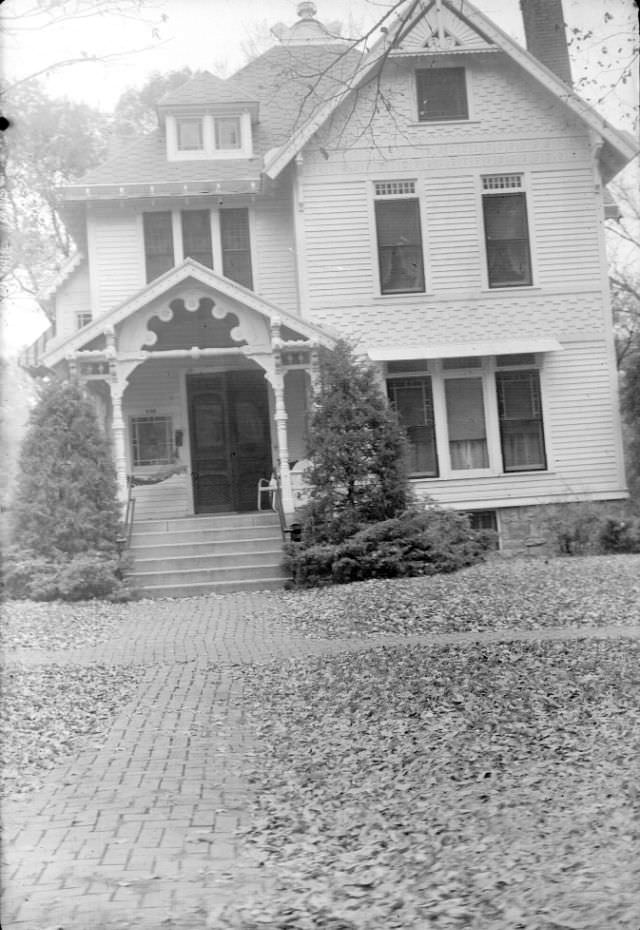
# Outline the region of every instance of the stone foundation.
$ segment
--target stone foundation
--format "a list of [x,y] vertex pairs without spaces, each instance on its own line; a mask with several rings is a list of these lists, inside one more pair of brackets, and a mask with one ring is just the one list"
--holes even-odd
[[622,519],[628,509],[628,501],[616,500],[612,501],[588,501],[506,508],[496,508],[497,513],[501,553],[508,556],[525,554],[546,556],[558,553],[558,536],[563,527],[573,527],[578,521],[585,529],[585,538],[589,539],[590,523],[609,516]]

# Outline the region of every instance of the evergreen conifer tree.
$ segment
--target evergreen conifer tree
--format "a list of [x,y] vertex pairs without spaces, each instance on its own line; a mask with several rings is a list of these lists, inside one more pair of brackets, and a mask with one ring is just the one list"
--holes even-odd
[[56,381],[43,388],[40,399],[33,411],[20,454],[20,470],[13,506],[13,541],[16,547],[49,560],[61,562],[83,553],[94,552],[109,557],[116,556],[119,527],[119,511],[115,470],[108,442],[100,427],[94,406],[77,383]]
[[374,367],[359,360],[346,342],[339,342],[332,351],[322,350],[320,362],[320,389],[315,398],[315,408],[310,425],[308,453],[312,463],[308,476],[311,484],[311,499],[303,515],[303,540],[306,545],[322,542],[338,543],[363,525],[398,516],[410,505],[411,497],[405,463],[406,437],[381,388]]

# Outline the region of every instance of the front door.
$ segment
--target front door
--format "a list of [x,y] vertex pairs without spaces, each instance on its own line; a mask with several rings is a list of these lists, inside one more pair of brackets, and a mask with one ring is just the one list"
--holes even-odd
[[233,371],[212,375],[189,375],[187,383],[191,445],[192,475],[195,513],[207,513],[255,510],[257,505],[257,488],[260,478],[270,477],[271,469],[267,388],[261,371]]

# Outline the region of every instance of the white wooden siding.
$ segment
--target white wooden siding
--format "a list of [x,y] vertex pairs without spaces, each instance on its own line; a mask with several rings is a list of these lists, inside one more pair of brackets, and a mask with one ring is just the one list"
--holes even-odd
[[91,298],[88,265],[84,261],[83,264],[74,271],[70,277],[61,287],[56,295],[56,338],[61,341],[73,335],[77,329],[77,323],[76,314],[82,312],[91,312]]
[[89,225],[89,251],[91,263],[92,289],[95,301],[94,310],[95,315],[102,315],[134,294],[145,285],[144,254],[141,227],[135,214],[124,208],[120,211],[101,210],[90,216]]
[[480,226],[477,208],[476,179],[472,174],[446,178],[424,176],[422,187],[424,194],[422,209],[427,230],[427,236],[424,244],[426,272],[430,290],[435,296],[463,289],[479,291],[481,283],[481,245],[478,233]]
[[600,280],[598,201],[594,188],[592,171],[586,169],[531,172],[529,196],[530,228],[536,253],[538,280],[533,282],[543,287],[563,288],[569,283],[598,287]]
[[298,313],[298,295],[297,291],[295,245],[291,209],[291,203],[287,201],[282,203],[256,204],[254,212],[254,233],[252,259],[254,270],[254,284],[256,291],[260,296],[287,311],[294,313]]
[[369,186],[364,180],[326,182],[325,178],[318,183],[307,182],[306,177],[303,185],[305,237],[307,252],[307,278],[312,305],[334,301],[339,294],[339,303],[353,297],[371,296],[373,283],[371,253],[371,236],[370,205],[368,197]]

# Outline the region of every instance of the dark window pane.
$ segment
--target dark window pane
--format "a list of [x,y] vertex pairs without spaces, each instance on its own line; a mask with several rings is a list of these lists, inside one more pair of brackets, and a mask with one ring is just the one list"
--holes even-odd
[[183,258],[189,257],[212,269],[213,267],[210,215],[208,210],[191,210],[182,212]]
[[253,288],[250,243],[248,208],[234,208],[220,211],[221,240],[223,257],[223,275],[250,289]]
[[174,266],[174,257],[171,212],[143,213],[143,220],[146,266],[146,273],[147,283],[163,274]]
[[424,272],[418,199],[404,199],[402,200],[376,201],[375,208],[381,288],[382,293],[424,292]]
[[418,117],[420,121],[468,119],[468,110],[465,74],[465,68],[431,68],[417,71],[416,77],[418,104]]
[[537,371],[497,372],[496,377],[504,472],[530,470],[546,470],[546,459],[544,442],[539,375]]
[[410,474],[420,474],[431,477],[438,477],[438,470],[431,384],[430,378],[410,378],[387,381],[389,398],[398,415],[399,420],[406,432],[409,446],[407,467]]
[[489,283],[490,287],[531,285],[532,281],[525,193],[513,193],[509,194],[484,196],[483,205]]
[[131,419],[132,431],[133,461],[134,466],[170,464],[172,460],[172,432],[171,419],[167,417],[143,417]]

